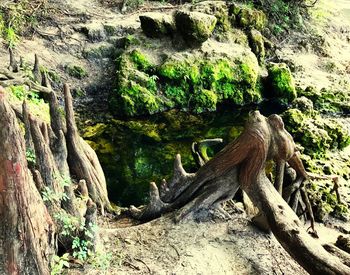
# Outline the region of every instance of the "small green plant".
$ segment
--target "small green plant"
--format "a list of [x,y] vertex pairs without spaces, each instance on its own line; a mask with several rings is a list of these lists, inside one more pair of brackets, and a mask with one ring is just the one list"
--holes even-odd
[[56,255],[54,256],[53,256],[51,264],[51,275],[57,275],[62,274],[63,269],[65,268],[69,268],[69,253],[66,253],[60,257]]
[[[55,192],[51,187],[45,186],[43,191],[42,192],[43,201],[45,202],[48,201],[53,202],[55,201],[56,202],[68,200],[69,198],[65,192]],[[64,187],[69,186],[71,183],[71,179],[68,177],[63,177],[65,178],[61,178],[59,183],[63,190],[64,190]],[[57,176],[55,176],[55,179],[57,179]]]
[[58,220],[62,225],[63,223],[63,229],[60,233],[61,235],[66,236],[71,236],[75,234],[80,228],[83,228],[83,225],[79,223],[79,219],[70,215],[65,212],[59,212],[54,215],[54,218]]
[[43,99],[40,98],[38,93],[36,91],[30,90],[29,91],[25,88],[26,87],[21,85],[19,86],[11,86],[11,90],[13,95],[19,100],[22,101],[25,99],[34,104],[37,105],[44,102]]
[[18,99],[22,101],[23,100],[25,99],[27,92],[27,91],[24,86],[11,86],[11,91],[14,96]]
[[26,158],[28,163],[32,165],[35,165],[36,163],[36,157],[35,153],[33,149],[30,148],[26,150]]
[[73,252],[73,257],[82,261],[85,261],[88,257],[90,253],[89,247],[92,245],[90,241],[88,241],[78,238],[80,237],[75,237],[73,240],[72,246]]
[[0,37],[4,38],[8,47],[11,48],[15,47],[19,40],[19,35],[23,34],[34,27],[38,23],[37,16],[44,8],[44,2],[40,5],[34,4],[29,0],[19,0],[17,1],[8,1],[0,7]]
[[107,253],[100,251],[99,251],[92,255],[91,257],[89,261],[89,262],[93,267],[97,269],[106,271],[110,267],[112,259],[112,253]]

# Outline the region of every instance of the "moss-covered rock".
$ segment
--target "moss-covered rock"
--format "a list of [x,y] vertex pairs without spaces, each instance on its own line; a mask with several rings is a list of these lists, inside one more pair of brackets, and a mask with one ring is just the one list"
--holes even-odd
[[248,39],[249,37],[249,44],[253,52],[257,57],[259,61],[260,64],[263,64],[264,62],[265,55],[264,38],[262,34],[257,30],[253,29],[252,28],[249,32]]
[[316,113],[312,114],[303,114],[299,109],[289,109],[282,114],[287,130],[291,133],[295,141],[300,143],[304,148],[305,153],[313,157],[323,157],[328,150],[333,149],[342,149],[350,144],[350,134],[347,128],[334,119],[324,118]]
[[214,30],[217,20],[215,16],[209,15],[204,13],[196,12],[181,11],[177,11],[175,15],[175,21],[176,27],[178,31],[184,38],[186,40],[191,43],[200,44],[206,41],[211,35]]
[[101,43],[96,43],[91,45],[87,47],[83,50],[83,56],[88,59],[94,59],[109,58],[113,58],[113,57],[115,53],[115,48],[112,44],[105,42],[99,42]]
[[146,36],[153,38],[156,38],[161,37],[165,35],[173,33],[175,30],[175,24],[173,18],[170,16],[165,14],[154,12],[150,13],[147,13],[140,16],[141,27]]
[[305,89],[299,89],[297,93],[301,96],[305,96],[313,102],[315,109],[321,112],[326,113],[346,113],[346,114],[350,113],[350,97],[349,92],[342,90],[338,90],[324,89],[318,90],[311,86],[310,86]]
[[[111,119],[106,123],[89,124],[81,129],[84,137],[96,150],[105,172],[110,199],[114,202],[126,206],[132,204],[142,204],[146,202],[149,191],[149,182],[154,181],[159,184],[163,178],[169,179],[172,175],[173,163],[176,154],[180,153],[186,171],[193,172],[197,169],[191,153],[191,145],[193,141],[208,138],[221,137],[226,141],[233,135],[242,130],[243,121],[239,112],[212,113],[203,115],[196,115],[174,110],[144,119],[137,119],[119,120]],[[213,147],[209,153],[216,152],[224,146],[220,144],[217,148]],[[239,125],[239,130],[235,131],[234,125]]]
[[268,70],[267,85],[268,87],[266,95],[269,98],[273,98],[278,101],[285,104],[292,102],[297,96],[294,79],[288,66],[284,63],[272,63],[268,65]]
[[153,61],[153,57],[138,49],[131,50],[124,53],[118,58],[117,87],[111,95],[111,108],[118,114],[132,116],[156,113],[173,108],[192,111],[198,113],[209,111],[215,111],[218,103],[229,103],[237,105],[242,105],[259,102],[262,98],[258,83],[259,75],[259,66],[255,55],[242,47],[240,52],[236,49],[231,55],[214,53],[208,54],[199,52],[192,54],[178,54]]
[[306,114],[311,115],[312,115],[314,111],[313,102],[309,99],[303,96],[296,98],[292,103],[292,108],[293,108],[297,109]]
[[267,24],[267,18],[264,12],[247,6],[234,3],[229,7],[229,15],[231,16],[231,20],[232,24],[243,28],[254,28],[258,30],[261,30],[265,28]]
[[88,76],[88,74],[86,70],[82,67],[78,65],[70,64],[69,64],[65,66],[65,68],[66,72],[71,76],[76,78],[81,79],[87,76]]
[[197,3],[191,7],[191,11],[194,11],[203,13],[215,16],[217,20],[216,27],[217,30],[221,32],[226,32],[230,30],[231,28],[231,24],[230,19],[228,13],[228,8],[226,2],[222,1],[205,1]]

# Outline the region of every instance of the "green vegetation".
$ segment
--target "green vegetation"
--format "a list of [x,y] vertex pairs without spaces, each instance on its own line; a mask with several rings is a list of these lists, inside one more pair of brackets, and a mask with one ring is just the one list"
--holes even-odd
[[50,121],[49,108],[48,104],[44,102],[44,100],[43,99],[39,97],[39,93],[36,91],[27,89],[26,86],[20,85],[18,86],[12,86],[10,87],[9,96],[10,101],[15,103],[16,104],[22,104],[23,100],[27,100],[28,109],[29,109],[32,115],[36,116],[40,116],[40,117],[43,121],[48,122]]
[[[39,6],[37,5],[43,0],[36,0],[32,1],[28,0],[20,0],[18,1],[9,1],[1,5],[0,6],[0,35],[5,41],[8,47],[12,48],[15,47],[19,40],[19,36],[27,33],[31,31],[36,25],[38,21],[38,17],[44,9],[45,3],[43,3]],[[41,7],[40,9],[35,8],[37,7]]]
[[51,275],[58,275],[63,274],[63,269],[65,268],[69,268],[69,253],[66,253],[61,256],[62,257],[55,255],[53,256],[51,264]]
[[298,95],[307,97],[309,99],[313,102],[315,109],[323,113],[350,113],[350,98],[349,94],[345,91],[341,90],[329,90],[325,89],[317,90],[316,88],[309,86],[305,90],[301,89],[298,90]]
[[276,64],[269,64],[268,69],[268,74],[267,81],[268,87],[266,95],[269,98],[273,98],[284,104],[289,103],[294,100],[297,96],[294,79],[292,75],[290,70],[286,64],[282,63]]
[[304,148],[304,152],[309,155],[316,158],[324,157],[327,151],[331,149],[340,149],[344,148],[350,144],[350,134],[345,126],[344,126],[335,119],[324,118],[315,112],[312,114],[303,114],[299,109],[289,109],[283,113],[283,118],[287,129],[292,135],[295,141],[300,143]]
[[[144,119],[130,119],[126,121],[116,120],[111,120],[106,124],[100,123],[82,128],[83,136],[96,151],[106,174],[110,198],[114,199],[114,203],[125,206],[131,204],[138,205],[146,202],[149,189],[149,182],[154,181],[158,183],[164,178],[168,179],[171,177],[174,158],[176,154],[180,153],[186,171],[195,171],[196,167],[191,152],[191,144],[193,140],[200,140],[204,138],[215,138],[220,137],[224,139],[225,143],[237,137],[242,130],[244,116],[238,112],[230,110],[219,114],[215,113],[207,113],[198,115],[172,110]],[[216,152],[223,147],[219,145],[212,151]]]
[[115,113],[131,116],[157,113],[167,109],[176,108],[190,110],[196,113],[216,110],[217,104],[225,102],[237,105],[243,105],[261,101],[261,96],[258,83],[258,65],[256,59],[248,55],[230,59],[219,56],[211,58],[187,58],[177,59],[169,57],[159,65],[154,65],[146,55],[139,50],[135,49],[121,55],[117,62],[117,88],[111,96],[111,106]]
[[76,78],[81,79],[87,76],[88,76],[88,74],[86,70],[82,67],[78,65],[77,65],[70,64],[65,67],[66,72],[71,76]]
[[267,18],[264,12],[263,11],[252,8],[252,6],[237,4],[232,4],[229,9],[229,13],[231,17],[231,21],[233,24],[242,28],[254,28],[258,30],[262,30],[267,24]]
[[185,39],[187,41],[200,44],[207,40],[211,35],[216,25],[217,21],[216,17],[211,15],[205,14],[206,13],[195,12],[177,11],[175,15],[175,21],[176,27],[178,31]]

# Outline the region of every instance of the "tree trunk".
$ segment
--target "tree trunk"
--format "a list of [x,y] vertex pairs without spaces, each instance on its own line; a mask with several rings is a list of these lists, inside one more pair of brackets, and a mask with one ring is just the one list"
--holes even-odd
[[[62,254],[67,252],[74,254],[73,240],[77,238],[82,242],[86,243],[85,249],[94,251],[96,243],[95,229],[97,216],[97,204],[102,213],[104,208],[111,209],[107,194],[105,178],[101,167],[95,153],[89,145],[81,139],[76,128],[71,94],[66,84],[64,89],[65,99],[65,110],[66,124],[63,118],[56,96],[45,74],[41,77],[39,73],[39,57],[36,55],[33,73],[37,82],[35,83],[22,74],[4,70],[8,79],[0,82],[5,87],[15,84],[25,85],[47,95],[50,107],[50,124],[44,123],[38,118],[32,116],[25,101],[21,109],[16,106],[12,106],[7,102],[4,88],[0,85],[0,242],[0,274],[45,274],[50,274],[50,265],[52,256],[60,250]],[[25,152],[35,153],[35,160],[31,161],[29,171]],[[20,130],[17,119],[24,123],[25,135]],[[78,200],[75,188],[79,187],[82,198]],[[11,51],[12,64],[15,59]],[[12,65],[9,70],[13,70]]]
[[0,218],[1,222],[0,227],[0,274],[49,274],[49,260],[54,252],[54,242],[55,226],[49,214],[33,181],[27,166],[24,141],[15,114],[12,110],[10,105],[6,102],[4,94],[0,92],[0,142],[0,189]]

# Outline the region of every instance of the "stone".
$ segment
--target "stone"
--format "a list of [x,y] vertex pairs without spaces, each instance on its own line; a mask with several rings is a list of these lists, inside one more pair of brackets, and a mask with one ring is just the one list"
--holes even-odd
[[178,31],[184,38],[186,40],[191,43],[200,44],[206,41],[210,37],[213,32],[217,22],[217,20],[215,16],[202,13],[198,12],[177,11],[175,15],[175,19],[176,27]]
[[86,35],[88,39],[92,42],[97,42],[105,40],[107,36],[105,29],[105,27],[101,24],[93,22],[92,23],[81,26],[80,31]]
[[267,23],[267,18],[264,12],[256,9],[250,8],[246,6],[242,5],[240,5],[233,3],[229,8],[229,13],[231,17],[231,22],[235,25],[237,25],[242,28],[254,28],[258,30],[262,30],[266,27]]
[[287,104],[293,101],[297,96],[294,79],[288,66],[284,63],[271,63],[267,66],[268,72],[267,82],[269,89],[268,93],[266,97],[273,98],[283,104]]
[[211,15],[213,15],[217,18],[217,22],[216,27],[219,31],[224,32],[228,32],[231,28],[231,24],[229,18],[228,12],[228,8],[226,2],[222,1],[205,1],[197,3],[191,7],[191,11],[199,12]]
[[87,59],[99,59],[104,58],[113,57],[115,52],[115,48],[112,44],[105,42],[101,42],[90,45],[83,50],[83,56]]
[[306,114],[310,114],[312,113],[314,109],[313,107],[313,103],[311,100],[304,96],[303,96],[296,98],[292,103],[292,107],[297,109]]
[[251,48],[253,52],[257,57],[258,60],[260,64],[263,64],[264,62],[265,55],[264,38],[262,34],[257,30],[255,29],[251,29],[249,33],[249,43]]
[[141,27],[146,36],[153,38],[157,38],[173,33],[175,30],[175,25],[172,17],[168,15],[160,13],[152,12],[151,13],[147,13],[140,16]]

